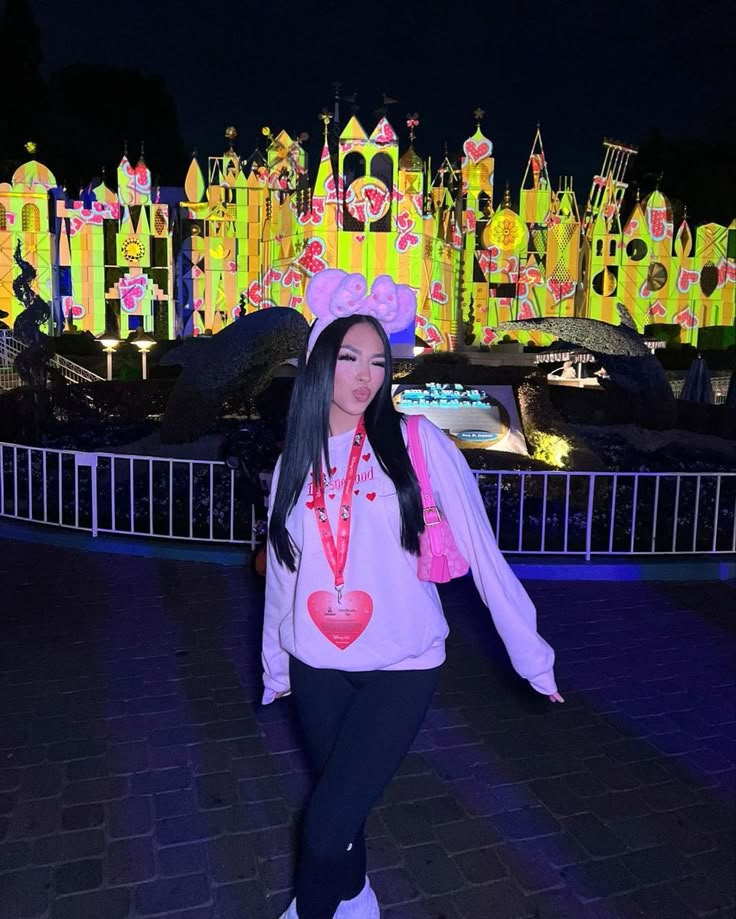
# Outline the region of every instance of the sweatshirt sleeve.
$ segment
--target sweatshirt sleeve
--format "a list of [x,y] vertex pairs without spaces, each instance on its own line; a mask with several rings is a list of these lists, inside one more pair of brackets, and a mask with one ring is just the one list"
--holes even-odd
[[[296,580],[296,572],[292,572],[278,561],[269,539],[267,547],[265,598],[262,644],[262,656],[264,692],[262,700],[263,705],[271,704],[279,693],[290,693],[289,670],[289,655],[280,645],[279,628],[282,621],[292,613]],[[273,476],[269,504],[268,520],[270,525],[271,512],[278,482],[280,463],[279,458]]]
[[554,651],[536,631],[536,610],[531,600],[498,548],[476,480],[461,452],[442,431],[426,420],[420,424],[421,438],[435,499],[450,526],[458,548],[470,565],[475,584],[482,599],[489,609],[496,628],[503,641],[515,670],[539,692],[548,695],[557,691],[553,670]]

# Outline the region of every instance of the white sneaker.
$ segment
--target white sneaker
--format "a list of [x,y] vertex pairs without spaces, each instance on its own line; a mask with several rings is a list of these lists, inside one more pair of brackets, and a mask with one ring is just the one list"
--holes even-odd
[[[349,900],[341,900],[333,919],[380,919],[379,906],[374,892],[370,885],[370,880],[366,877],[364,888],[357,896]],[[285,919],[292,919],[288,915]]]
[[[380,919],[379,906],[375,894],[370,885],[369,879],[366,877],[364,888],[357,896],[349,900],[341,901],[332,919]],[[292,899],[287,910],[278,919],[299,919],[296,909],[296,900]]]
[[296,901],[294,898],[289,905],[287,909],[278,919],[299,919],[296,909]]

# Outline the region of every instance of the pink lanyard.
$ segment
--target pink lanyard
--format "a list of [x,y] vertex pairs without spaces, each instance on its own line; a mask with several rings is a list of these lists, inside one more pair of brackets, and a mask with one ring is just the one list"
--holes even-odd
[[326,512],[323,476],[314,489],[314,511],[319,533],[326,559],[334,576],[338,602],[341,602],[344,583],[344,569],[348,553],[350,534],[351,512],[354,485],[363,445],[366,435],[364,421],[362,416],[356,429],[348,461],[338,518],[337,539],[336,541]]

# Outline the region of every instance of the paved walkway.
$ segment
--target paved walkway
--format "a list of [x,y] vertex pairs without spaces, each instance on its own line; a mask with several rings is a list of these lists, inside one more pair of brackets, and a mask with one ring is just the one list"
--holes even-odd
[[[486,613],[466,580],[444,590],[452,634],[439,692],[418,740],[369,821],[371,877],[386,919],[690,919],[697,916],[734,917],[735,659],[736,591],[725,583],[529,583],[540,612],[541,631],[558,650],[558,678],[567,705],[554,707],[528,689],[510,671]],[[310,784],[288,701],[261,709],[258,655],[260,592],[244,570],[190,562],[105,555],[9,541],[0,544],[3,638],[0,657],[0,919],[117,919],[164,916],[174,919],[276,919],[290,897],[294,824]]]

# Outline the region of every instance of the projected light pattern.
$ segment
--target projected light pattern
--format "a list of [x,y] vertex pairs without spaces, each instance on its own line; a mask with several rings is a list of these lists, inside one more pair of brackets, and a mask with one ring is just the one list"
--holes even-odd
[[262,129],[267,149],[244,161],[233,147],[238,132],[228,127],[226,153],[209,158],[206,173],[193,157],[178,207],[162,202],[142,155],[134,167],[125,155],[118,168],[116,194],[103,183],[69,200],[48,168],[34,161],[24,164],[0,190],[0,306],[14,319],[20,308],[12,293],[12,252],[19,239],[24,257],[36,267],[39,292],[53,304],[52,334],[71,326],[97,334],[113,326],[124,336],[142,325],[159,339],[216,332],[245,313],[277,306],[295,308],[311,319],[304,297],[308,279],[329,266],[374,277],[385,273],[418,292],[417,324],[393,339],[410,353],[418,336],[428,349],[445,350],[464,343],[476,348],[498,343],[498,322],[540,316],[580,316],[617,323],[616,302],[623,302],[641,327],[662,322],[681,326],[683,340],[694,341],[703,329],[720,329],[723,345],[730,343],[736,316],[736,220],[726,227],[710,223],[693,230],[685,219],[675,228],[668,199],[658,189],[636,204],[625,220],[621,214],[626,168],[634,149],[607,140],[600,174],[594,177],[586,204],[581,210],[569,179],[552,189],[540,131],[536,132],[516,205],[508,188],[495,202],[493,144],[481,129],[482,110],[476,110],[476,131],[465,140],[460,164],[444,159],[436,170],[413,149],[419,116],[408,118],[410,145],[400,155],[398,134],[384,117],[369,134],[353,116],[333,143],[325,140],[315,176],[310,180],[302,138]]

